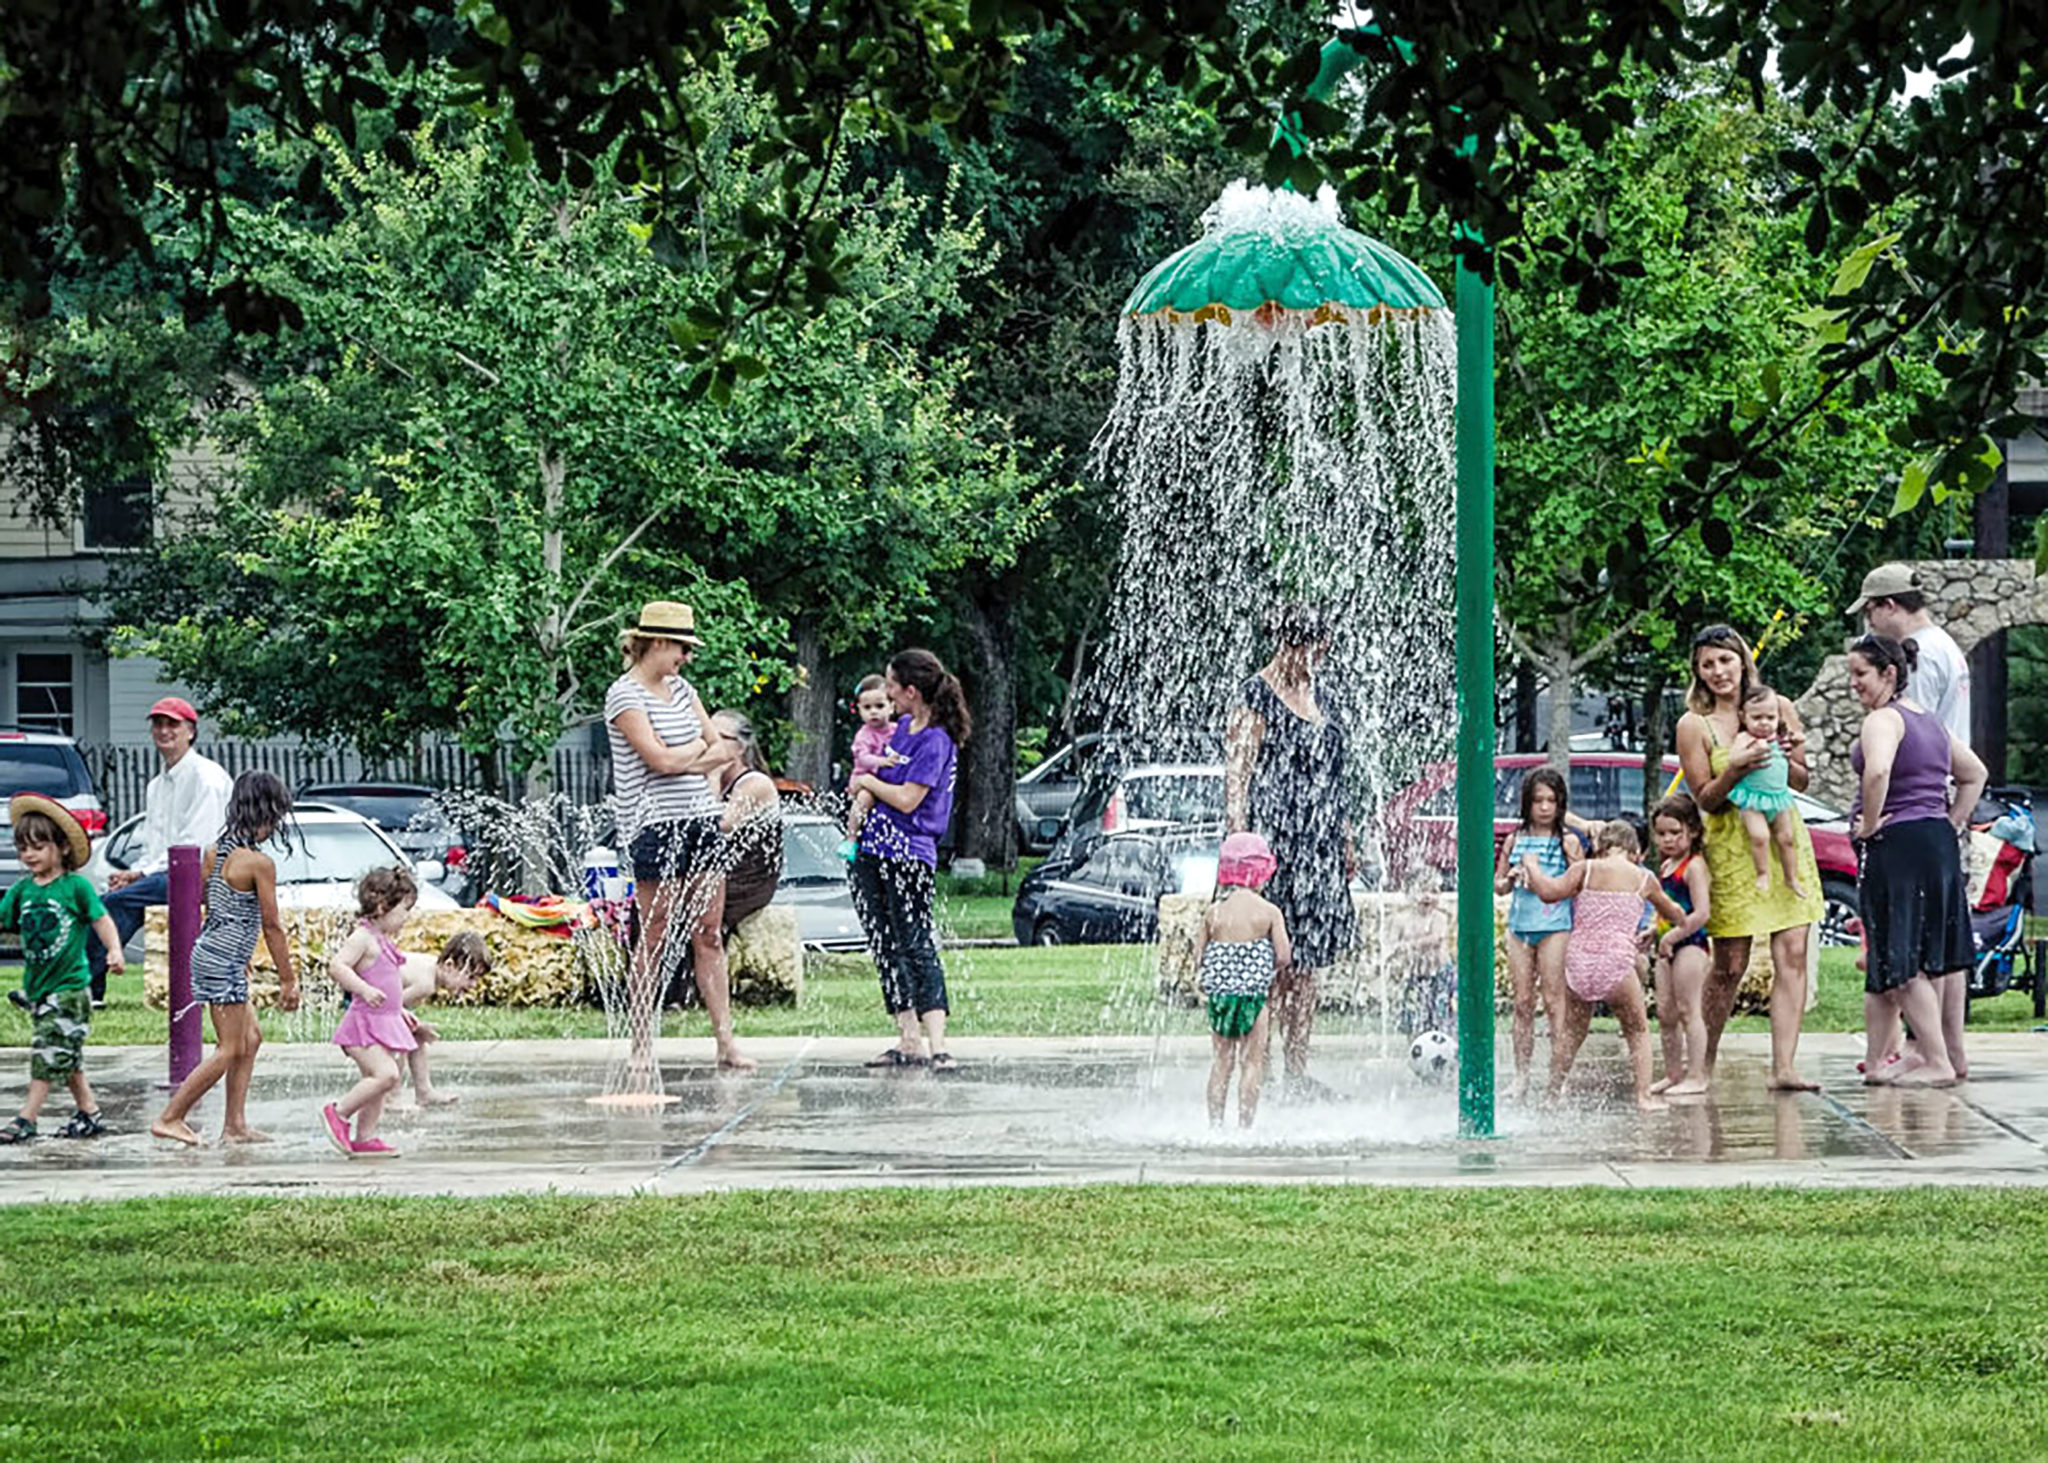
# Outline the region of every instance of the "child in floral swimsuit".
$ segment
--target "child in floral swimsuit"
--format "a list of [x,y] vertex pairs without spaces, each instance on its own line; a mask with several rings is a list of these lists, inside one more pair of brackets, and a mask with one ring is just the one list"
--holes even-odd
[[1631,1060],[1637,1107],[1644,1111],[1660,1110],[1667,1104],[1651,1090],[1652,1061],[1643,991],[1636,975],[1637,938],[1646,898],[1667,919],[1682,924],[1687,913],[1665,895],[1655,876],[1639,865],[1640,848],[1634,830],[1624,821],[1605,822],[1596,841],[1596,857],[1572,867],[1562,878],[1551,878],[1531,856],[1524,864],[1529,887],[1546,902],[1573,901],[1573,925],[1565,962],[1566,999],[1561,1031],[1554,1038],[1549,1090],[1552,1101],[1559,1097],[1587,1031],[1594,1003],[1607,1002],[1620,1024]]
[[1264,1073],[1268,1019],[1265,1004],[1277,970],[1287,966],[1293,956],[1281,910],[1257,892],[1273,877],[1278,865],[1265,839],[1259,834],[1241,831],[1224,839],[1220,856],[1215,900],[1205,913],[1195,942],[1195,961],[1208,1005],[1214,1055],[1206,1096],[1211,1124],[1223,1124],[1233,1069],[1241,1065],[1238,1101],[1240,1126],[1253,1124]]

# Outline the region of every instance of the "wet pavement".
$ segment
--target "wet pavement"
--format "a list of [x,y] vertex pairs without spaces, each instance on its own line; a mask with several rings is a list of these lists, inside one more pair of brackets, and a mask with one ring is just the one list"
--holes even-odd
[[[1337,1091],[1327,1100],[1289,1105],[1272,1088],[1253,1130],[1210,1129],[1202,1105],[1208,1046],[1201,1038],[959,1039],[957,1073],[865,1069],[880,1040],[768,1038],[748,1044],[762,1070],[744,1077],[713,1072],[708,1040],[664,1042],[660,1049],[668,1106],[622,1107],[590,1101],[624,1085],[618,1046],[594,1040],[451,1043],[436,1049],[436,1083],[463,1098],[453,1107],[414,1111],[409,1092],[395,1099],[382,1133],[403,1155],[387,1162],[348,1161],[325,1142],[316,1109],[345,1090],[353,1071],[330,1046],[267,1045],[256,1069],[250,1118],[275,1136],[269,1145],[183,1149],[148,1137],[147,1124],[161,1103],[162,1048],[93,1048],[91,1072],[113,1131],[92,1142],[47,1138],[0,1153],[0,1202],[186,1194],[320,1194],[679,1193],[767,1187],[1184,1182],[1678,1186],[2048,1185],[2048,1035],[1975,1037],[1975,1078],[1952,1092],[1865,1088],[1854,1072],[1860,1037],[1808,1036],[1801,1064],[1825,1085],[1817,1095],[1766,1092],[1766,1037],[1729,1037],[1716,1097],[1641,1116],[1626,1101],[1621,1044],[1609,1034],[1590,1039],[1571,1103],[1554,1112],[1502,1106],[1495,1138],[1459,1139],[1453,1090],[1425,1085],[1365,1040],[1319,1042],[1316,1073]],[[0,1103],[18,1103],[27,1053],[0,1048]],[[221,1123],[217,1092],[196,1110],[193,1126],[211,1136]],[[45,1134],[63,1125],[71,1104],[60,1092],[44,1111]]]

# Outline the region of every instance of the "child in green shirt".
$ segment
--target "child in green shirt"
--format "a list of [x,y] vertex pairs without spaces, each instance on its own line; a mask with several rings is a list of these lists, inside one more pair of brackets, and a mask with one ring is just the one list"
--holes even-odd
[[96,933],[108,952],[108,969],[118,972],[125,967],[119,934],[90,882],[76,871],[90,856],[90,844],[81,826],[64,806],[42,795],[24,793],[11,798],[9,809],[15,846],[27,875],[0,896],[0,929],[19,931],[23,950],[23,986],[9,997],[32,1014],[33,1028],[29,1087],[20,1115],[0,1131],[0,1143],[20,1143],[37,1137],[37,1119],[54,1082],[66,1081],[77,1109],[61,1137],[97,1137],[105,1131],[102,1117],[83,1068],[83,1051],[89,1031],[91,1010],[87,934]]

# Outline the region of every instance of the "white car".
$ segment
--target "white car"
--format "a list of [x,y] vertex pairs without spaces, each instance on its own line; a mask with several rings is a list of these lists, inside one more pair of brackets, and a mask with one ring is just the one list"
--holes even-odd
[[[279,905],[284,908],[353,908],[355,881],[372,867],[399,865],[411,868],[419,884],[418,910],[423,913],[453,910],[461,905],[436,885],[445,872],[438,860],[413,861],[374,824],[356,814],[316,802],[295,804],[289,838],[275,837],[264,847],[277,863]],[[83,871],[102,892],[113,872],[127,868],[140,853],[141,816],[127,821],[95,845],[93,856]],[[130,961],[141,959],[142,933],[126,947]]]

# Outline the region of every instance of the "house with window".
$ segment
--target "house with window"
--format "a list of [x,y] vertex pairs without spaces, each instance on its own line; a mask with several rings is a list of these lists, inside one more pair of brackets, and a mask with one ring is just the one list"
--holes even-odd
[[[83,743],[117,747],[149,745],[147,709],[159,696],[190,693],[162,677],[157,662],[143,659],[110,659],[89,648],[89,629],[104,620],[104,610],[92,600],[94,591],[105,582],[109,558],[147,546],[158,529],[152,485],[146,480],[88,484],[77,510],[53,523],[34,513],[15,484],[0,480],[0,724],[70,736]],[[213,462],[208,456],[189,452],[174,455],[168,469],[173,486],[195,491]]]

